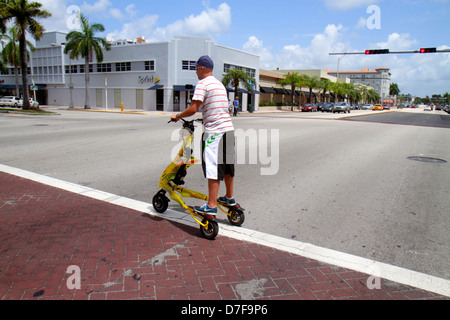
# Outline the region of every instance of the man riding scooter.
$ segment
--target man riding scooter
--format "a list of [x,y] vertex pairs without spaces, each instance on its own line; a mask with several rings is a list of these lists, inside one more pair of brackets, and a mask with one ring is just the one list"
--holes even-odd
[[[205,177],[208,179],[209,202],[200,207],[195,207],[194,210],[199,214],[217,215],[217,202],[230,206],[237,205],[234,196],[235,156],[235,145],[234,128],[228,110],[228,99],[227,92],[222,83],[213,76],[214,63],[209,56],[201,56],[197,62],[196,67],[196,71],[199,81],[195,90],[191,105],[184,111],[171,117],[171,121],[176,122],[183,118],[192,116],[198,112],[202,112],[204,129],[203,140],[202,164]],[[225,181],[226,191],[225,197],[218,198],[218,194],[221,181]]]

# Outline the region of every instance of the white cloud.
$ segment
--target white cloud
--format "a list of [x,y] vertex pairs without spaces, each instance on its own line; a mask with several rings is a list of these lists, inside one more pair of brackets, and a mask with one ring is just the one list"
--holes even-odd
[[231,9],[226,3],[222,3],[217,9],[212,9],[208,8],[199,15],[195,16],[191,15],[187,18],[184,19],[184,25],[188,32],[191,32],[195,34],[221,33],[227,30],[231,23]]
[[331,9],[342,10],[347,10],[356,8],[360,7],[373,5],[381,1],[379,0],[324,0],[326,6]]
[[[340,58],[340,70],[361,70],[366,67],[372,70],[381,67],[391,68],[391,82],[397,83],[402,93],[409,93],[423,96],[430,94],[430,90],[434,90],[438,93],[447,92],[450,81],[450,54],[421,54],[387,55],[375,55],[367,56],[363,55],[335,56],[330,56],[329,52],[348,52],[359,51],[354,49],[344,39],[348,38],[346,33],[347,29],[341,25],[329,24],[322,33],[316,34],[308,45],[291,44],[284,46],[279,52],[274,52],[255,36],[251,36],[243,46],[243,50],[260,55],[261,59],[261,68],[266,69],[319,69],[328,68],[333,71],[337,69],[338,58]],[[412,50],[418,45],[418,41],[407,34],[391,33],[385,41],[373,44],[374,48],[388,48],[392,50]],[[449,49],[445,46],[438,49]]]
[[360,17],[360,18],[355,26],[355,29],[360,30],[365,29],[367,26],[367,18],[363,17]]
[[107,13],[112,6],[112,4],[110,0],[99,0],[92,5],[91,5],[85,2],[83,4],[81,7],[83,13],[90,14],[94,14]]
[[[227,30],[231,24],[231,8],[225,3],[221,3],[217,9],[211,8],[207,8],[197,15],[191,15],[183,19],[178,20],[164,27],[157,27],[158,19],[158,15],[147,15],[144,17],[123,25],[121,31],[117,30],[108,34],[108,39],[121,39],[125,38],[130,39],[144,35],[149,41],[160,41],[169,40],[175,35],[187,35],[204,36],[223,33]],[[136,13],[134,7],[130,6],[125,10],[130,13]]]
[[406,33],[406,34],[405,34],[394,33],[390,34],[386,42],[380,42],[375,45],[380,48],[384,48],[392,50],[404,50],[409,49],[418,44],[418,41],[414,39],[410,39],[410,35]]
[[111,8],[109,11],[110,14],[114,19],[119,20],[124,20],[126,16],[124,15],[120,9],[115,8]]
[[247,42],[244,44],[243,49],[244,51],[256,54],[260,56],[260,64],[261,68],[268,69],[272,68],[271,67],[271,63],[273,62],[273,56],[271,52],[270,53],[270,48],[265,48],[263,44],[263,41],[259,40],[256,36],[250,36]]
[[138,12],[136,9],[136,5],[135,4],[131,4],[129,5],[125,8],[126,14],[127,12],[128,17],[133,18],[137,16]]
[[69,7],[68,0],[36,0],[44,6],[42,8],[50,12],[52,15],[51,17],[41,20],[41,22],[45,27],[47,32],[56,31],[69,31],[67,27],[67,21],[73,13],[67,12]]
[[322,69],[336,64],[336,58],[329,55],[330,52],[345,52],[350,50],[350,43],[343,42],[343,33],[346,29],[341,25],[330,24],[325,28],[324,33],[316,34],[311,41],[309,47],[302,47],[299,45],[288,45],[283,48],[282,51],[276,54],[276,59],[277,67],[284,69],[309,69]]
[[152,30],[156,24],[158,20],[158,15],[147,15],[142,18],[135,21],[123,24],[122,30],[112,32],[107,35],[107,39],[111,41],[113,40],[126,39],[135,39],[142,36],[149,37],[145,34],[144,30]]

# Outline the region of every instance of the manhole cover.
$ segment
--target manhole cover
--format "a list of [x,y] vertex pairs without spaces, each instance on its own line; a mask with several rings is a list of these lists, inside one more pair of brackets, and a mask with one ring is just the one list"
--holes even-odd
[[413,157],[408,157],[408,160],[416,161],[420,162],[429,163],[447,163],[447,161],[442,159],[428,157],[416,156],[411,156]]

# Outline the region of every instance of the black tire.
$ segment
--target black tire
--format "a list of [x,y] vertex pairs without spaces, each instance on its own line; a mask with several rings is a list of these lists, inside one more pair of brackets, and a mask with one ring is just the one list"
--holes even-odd
[[229,212],[228,219],[231,224],[235,226],[240,226],[244,223],[245,219],[245,215],[243,211],[239,209],[234,209],[236,210],[230,210]]
[[206,229],[202,226],[200,226],[200,231],[203,237],[208,240],[213,240],[217,237],[219,230],[219,226],[217,222],[218,221],[204,219],[202,222],[204,224],[207,222],[205,221],[209,221],[207,229]]
[[162,214],[166,212],[168,208],[169,200],[166,196],[160,193],[158,193],[153,197],[153,201],[152,201],[154,209],[159,213]]

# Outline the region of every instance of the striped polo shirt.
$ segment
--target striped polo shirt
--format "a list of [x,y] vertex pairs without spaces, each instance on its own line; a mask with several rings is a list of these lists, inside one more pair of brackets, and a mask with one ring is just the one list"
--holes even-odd
[[200,80],[196,87],[193,99],[194,100],[203,102],[198,110],[203,113],[203,124],[205,133],[219,133],[233,131],[234,129],[228,110],[228,99],[227,92],[222,83],[212,76],[207,77],[207,78]]

